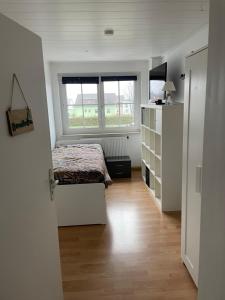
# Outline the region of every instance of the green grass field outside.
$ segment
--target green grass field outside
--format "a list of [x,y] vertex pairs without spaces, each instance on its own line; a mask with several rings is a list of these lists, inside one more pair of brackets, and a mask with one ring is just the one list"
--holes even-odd
[[[97,107],[95,106],[89,106],[91,107],[86,107],[84,111],[84,119],[83,116],[83,112],[82,107],[72,107],[69,111],[69,128],[83,128],[81,127],[97,128],[99,125],[98,120],[98,116]],[[106,127],[110,127],[129,126],[133,125],[134,119],[133,121],[133,116],[130,114],[124,114],[119,116],[117,113],[116,105],[111,107],[107,107],[107,109],[105,117],[105,123]]]

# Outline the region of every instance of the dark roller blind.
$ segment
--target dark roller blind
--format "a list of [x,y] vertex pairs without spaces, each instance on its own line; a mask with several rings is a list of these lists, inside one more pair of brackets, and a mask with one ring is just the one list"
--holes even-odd
[[101,81],[137,81],[137,76],[102,76],[101,79]]
[[70,77],[66,76],[68,77],[62,77],[62,83],[65,84],[98,84],[99,82],[99,77]]

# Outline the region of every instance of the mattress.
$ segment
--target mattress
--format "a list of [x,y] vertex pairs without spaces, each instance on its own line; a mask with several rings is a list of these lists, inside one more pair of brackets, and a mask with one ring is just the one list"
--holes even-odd
[[59,181],[59,185],[73,184],[96,183],[103,183],[107,186],[111,183],[111,179],[108,173],[107,168],[105,163],[103,151],[101,145],[97,144],[77,144],[73,145],[69,145],[56,147],[52,152],[53,162],[54,179]]

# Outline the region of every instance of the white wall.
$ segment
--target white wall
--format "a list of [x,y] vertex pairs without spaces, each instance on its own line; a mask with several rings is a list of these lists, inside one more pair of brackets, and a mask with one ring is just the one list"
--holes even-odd
[[[120,61],[116,62],[110,61],[112,62],[51,62],[50,67],[52,79],[52,83],[54,103],[55,120],[57,141],[63,140],[67,139],[68,143],[72,141],[78,137],[72,136],[67,137],[63,136],[63,131],[61,119],[60,101],[58,79],[58,74],[67,73],[83,74],[92,73],[113,73],[120,72],[135,73],[139,74],[140,81],[139,84],[139,90],[140,92],[138,96],[139,104],[143,103],[147,103],[148,99],[148,89],[149,81],[148,83],[149,73],[149,61]],[[133,166],[140,166],[141,158],[140,133],[133,134],[129,134],[130,138],[128,142],[128,154],[131,158]]]
[[225,26],[225,0],[211,0],[210,21],[209,46],[208,79],[207,90],[205,121],[204,152],[203,159],[203,180],[202,203],[201,232],[200,256],[199,293],[199,300],[220,300],[225,299],[225,137],[225,68],[225,36],[224,32]]
[[150,61],[150,64],[151,68],[149,69],[152,69],[162,64],[163,62],[163,57],[161,56],[157,56],[159,57],[152,57]]
[[54,116],[53,100],[52,89],[51,80],[50,67],[48,62],[45,62],[45,66],[44,64],[45,70],[45,76],[46,88],[47,100],[48,110],[49,122],[50,134],[51,142],[51,146],[52,150],[55,146],[56,140],[55,117]]
[[169,63],[168,64],[168,80],[172,80],[173,81],[175,85],[177,90],[175,94],[174,93],[174,98],[176,101],[183,102],[184,100],[184,80],[180,80],[180,75],[185,72],[185,57],[193,51],[195,51],[207,45],[208,43],[208,26],[205,26],[199,31],[194,34],[188,39],[184,42],[182,44],[178,45],[166,53],[165,53],[164,57],[164,61]]

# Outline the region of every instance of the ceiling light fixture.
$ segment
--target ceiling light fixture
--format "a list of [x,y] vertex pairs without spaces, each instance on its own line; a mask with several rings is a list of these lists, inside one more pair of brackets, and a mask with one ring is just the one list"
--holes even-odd
[[106,29],[105,28],[104,33],[106,36],[110,36],[114,35],[114,30],[112,29]]

